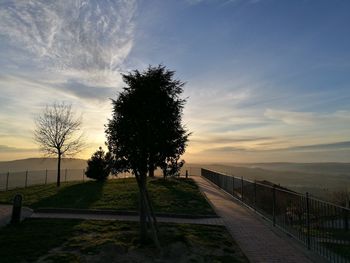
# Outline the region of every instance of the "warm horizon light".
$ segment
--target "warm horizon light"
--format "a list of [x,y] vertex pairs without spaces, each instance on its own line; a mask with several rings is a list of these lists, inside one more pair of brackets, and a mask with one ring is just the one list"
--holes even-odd
[[124,85],[119,74],[136,69],[143,70],[149,65],[164,64],[168,69],[176,71],[176,77],[185,82],[184,97],[188,97],[184,112],[184,122],[192,134],[184,159],[190,162],[350,162],[350,2],[329,0],[307,1],[249,0],[115,1],[92,0],[88,1],[23,1],[12,0],[0,2],[0,161],[42,156],[33,140],[34,118],[48,104],[58,101],[71,102],[77,113],[82,115],[87,147],[77,158],[87,158],[105,142],[104,127],[111,113],[111,98],[115,98]]

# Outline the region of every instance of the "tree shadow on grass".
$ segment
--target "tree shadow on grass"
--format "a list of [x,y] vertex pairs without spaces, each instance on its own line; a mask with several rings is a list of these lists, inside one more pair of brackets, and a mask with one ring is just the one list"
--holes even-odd
[[77,184],[60,189],[56,194],[39,200],[30,206],[35,209],[40,208],[71,208],[88,209],[96,202],[101,198],[105,182],[89,181],[89,182]]

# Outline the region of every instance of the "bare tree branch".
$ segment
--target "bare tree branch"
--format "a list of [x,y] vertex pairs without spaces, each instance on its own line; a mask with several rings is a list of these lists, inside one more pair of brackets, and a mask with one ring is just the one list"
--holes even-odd
[[35,120],[36,128],[34,132],[34,139],[39,146],[40,150],[48,156],[57,155],[58,159],[58,164],[57,185],[60,186],[60,163],[61,157],[68,156],[73,156],[82,150],[84,145],[83,136],[81,131],[82,119],[81,117],[76,118],[73,110],[71,104],[59,103],[57,102],[51,105],[47,105],[41,115],[37,116]]

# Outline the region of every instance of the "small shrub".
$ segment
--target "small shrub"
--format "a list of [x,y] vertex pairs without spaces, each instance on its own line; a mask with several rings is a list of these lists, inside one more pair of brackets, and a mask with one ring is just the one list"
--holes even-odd
[[88,164],[87,169],[85,173],[88,178],[94,179],[99,181],[103,181],[106,180],[110,173],[111,172],[110,163],[111,156],[109,152],[105,153],[102,148],[103,147],[99,147],[99,151],[98,149],[87,162]]

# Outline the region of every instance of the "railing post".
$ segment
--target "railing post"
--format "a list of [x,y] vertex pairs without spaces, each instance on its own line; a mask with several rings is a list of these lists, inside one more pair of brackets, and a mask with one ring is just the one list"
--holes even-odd
[[343,211],[344,228],[345,231],[349,231],[349,214],[348,210],[344,208]]
[[243,176],[241,176],[241,199],[243,202],[243,182],[244,184],[243,180]]
[[273,226],[277,225],[276,224],[276,188],[274,184],[273,189],[273,197],[272,195],[273,199],[272,206],[273,222]]
[[67,167],[65,170],[65,182],[67,182]]
[[232,174],[232,181],[233,179],[232,186],[232,195],[235,196],[234,188],[235,186],[235,178]]
[[82,178],[84,183],[84,181],[85,169],[83,169]]
[[306,205],[307,221],[307,246],[310,251],[310,216],[309,199],[309,194],[310,193],[306,192]]
[[25,189],[27,187],[28,177],[28,170],[26,170],[25,181]]
[[257,189],[256,180],[254,180],[254,210],[256,210],[257,196]]
[[6,192],[8,190],[9,176],[10,172],[8,170],[7,174],[6,183]]
[[45,175],[45,186],[47,183],[48,170],[46,168]]

